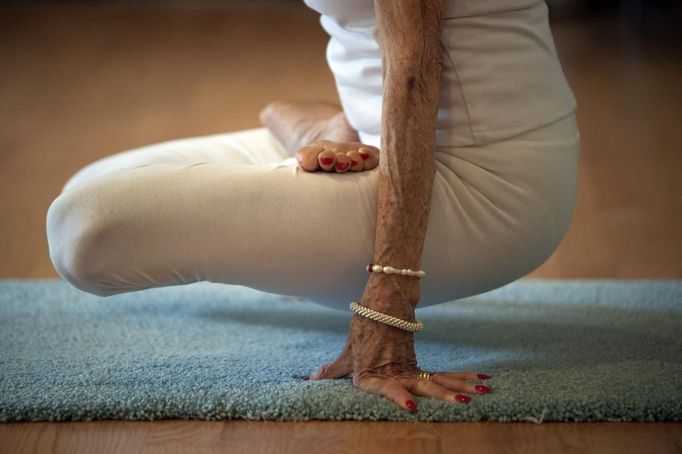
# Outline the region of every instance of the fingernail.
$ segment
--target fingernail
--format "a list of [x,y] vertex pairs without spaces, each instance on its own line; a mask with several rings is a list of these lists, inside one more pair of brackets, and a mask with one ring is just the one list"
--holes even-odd
[[475,388],[478,392],[485,393],[489,393],[491,392],[490,388],[484,385],[476,385]]
[[416,411],[417,407],[415,402],[412,400],[408,400],[406,401],[406,405],[409,409],[411,413],[412,412]]
[[310,376],[306,376],[302,379],[305,380],[309,380]]
[[456,396],[455,394],[455,399],[460,402],[467,404],[471,401],[471,398],[465,395],[461,395],[457,394]]
[[485,380],[492,378],[491,376],[484,374],[477,374],[478,379]]

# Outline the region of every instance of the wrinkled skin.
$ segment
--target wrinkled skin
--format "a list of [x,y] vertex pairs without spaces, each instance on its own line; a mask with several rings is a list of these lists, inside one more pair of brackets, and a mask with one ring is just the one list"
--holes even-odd
[[[362,390],[389,398],[408,411],[412,411],[416,408],[414,396],[430,397],[466,404],[471,399],[463,393],[486,394],[490,389],[468,381],[485,379],[487,376],[468,371],[458,372],[432,371],[431,381],[416,379],[422,369],[418,367],[414,346],[414,334],[409,332],[356,315],[352,318],[349,335],[343,350],[335,360],[321,367],[310,376],[309,380],[331,379],[352,376],[354,386]],[[386,275],[382,273],[372,273],[359,304],[385,312],[377,302],[403,300],[409,308],[401,318],[414,322],[414,307],[418,298],[418,284],[399,285],[396,280],[405,276]]]

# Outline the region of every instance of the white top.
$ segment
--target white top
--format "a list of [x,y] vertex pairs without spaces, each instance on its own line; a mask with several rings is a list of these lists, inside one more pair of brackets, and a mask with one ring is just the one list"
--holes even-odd
[[[544,0],[446,0],[442,39],[445,50],[435,145],[443,147],[485,144],[508,138],[550,123],[576,111],[576,99],[566,80],[558,58],[549,25],[548,10]],[[381,59],[373,0],[304,0],[305,4],[321,14],[320,24],[331,37],[327,47],[326,58],[335,78],[340,101],[350,123],[359,133],[361,142],[380,147],[382,88]]]

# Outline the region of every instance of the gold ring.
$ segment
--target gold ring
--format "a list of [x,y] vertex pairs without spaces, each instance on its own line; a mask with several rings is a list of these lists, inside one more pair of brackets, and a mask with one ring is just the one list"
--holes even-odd
[[418,378],[418,379],[422,379],[427,381],[431,381],[431,376],[432,374],[428,372],[423,371],[419,373]]

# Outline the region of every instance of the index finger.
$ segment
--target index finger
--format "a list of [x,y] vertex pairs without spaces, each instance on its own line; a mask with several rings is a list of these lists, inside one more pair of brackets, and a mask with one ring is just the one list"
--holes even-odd
[[411,393],[396,380],[377,376],[371,376],[360,379],[357,386],[359,389],[386,397],[392,400],[402,408],[413,413],[417,410],[415,398]]

